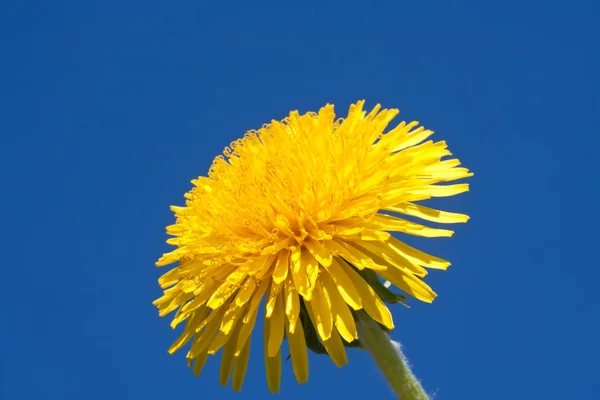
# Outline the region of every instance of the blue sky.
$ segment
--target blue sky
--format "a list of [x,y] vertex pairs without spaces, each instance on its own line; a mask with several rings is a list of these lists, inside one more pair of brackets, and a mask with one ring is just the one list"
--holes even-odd
[[[305,112],[333,102],[342,115],[355,100],[400,109],[402,119],[417,120],[434,131],[474,173],[470,193],[438,202],[446,210],[469,213],[473,218],[450,239],[409,239],[415,245],[453,261],[448,272],[432,271],[427,280],[440,295],[432,306],[411,301],[412,309],[392,308],[397,328],[392,337],[401,341],[426,389],[439,399],[593,399],[598,394],[599,317],[597,242],[597,155],[600,120],[600,54],[598,50],[600,6],[593,1],[441,1],[401,2],[256,1],[252,2],[66,1],[4,1],[0,7],[0,206],[3,273],[0,363],[0,398],[4,400],[61,399],[267,398],[260,335],[255,335],[248,375],[241,395],[218,385],[218,359],[211,360],[199,380],[185,366],[183,352],[169,357],[166,350],[176,335],[150,304],[160,293],[154,260],[166,250],[164,227],[173,221],[168,205],[181,204],[193,178],[205,174],[214,156],[244,132],[296,109]],[[299,387],[286,363],[280,398],[394,398],[366,353],[352,351],[349,365],[339,370],[327,358],[311,355],[310,382]]]

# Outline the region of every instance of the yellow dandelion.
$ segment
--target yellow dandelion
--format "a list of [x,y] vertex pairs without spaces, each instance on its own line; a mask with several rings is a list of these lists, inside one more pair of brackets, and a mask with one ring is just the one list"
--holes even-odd
[[450,155],[445,142],[424,141],[434,132],[418,126],[418,122],[401,123],[384,134],[387,124],[398,114],[398,110],[380,110],[379,104],[367,115],[362,101],[350,106],[347,118],[335,120],[334,105],[327,105],[318,112],[301,115],[295,111],[282,121],[274,121],[234,142],[213,163],[208,175],[192,181],[195,187],[185,195],[186,207],[172,207],[177,222],[166,229],[173,237],[166,242],[178,248],[159,259],[157,266],[179,263],[158,280],[165,294],[154,302],[162,317],[176,310],[172,328],[185,321],[183,333],[168,350],[171,354],[189,343],[188,364],[198,376],[208,357],[222,350],[220,382],[240,391],[247,367],[252,332],[264,297],[264,354],[268,387],[271,392],[279,391],[282,363],[282,342],[287,339],[294,374],[299,383],[307,382],[309,373],[307,349],[327,354],[338,367],[348,363],[345,348],[360,345],[355,318],[357,310],[363,310],[375,321],[390,330],[394,328],[391,314],[384,302],[403,302],[404,297],[388,290],[382,279],[421,301],[431,302],[437,295],[422,279],[427,273],[425,268],[446,269],[451,263],[422,252],[400,241],[388,232],[397,232],[426,237],[450,237],[454,231],[430,227],[402,218],[398,214],[439,223],[467,222],[469,216],[432,209],[416,203],[434,197],[452,196],[468,190],[468,184],[441,184],[473,175],[455,159],[441,159]]

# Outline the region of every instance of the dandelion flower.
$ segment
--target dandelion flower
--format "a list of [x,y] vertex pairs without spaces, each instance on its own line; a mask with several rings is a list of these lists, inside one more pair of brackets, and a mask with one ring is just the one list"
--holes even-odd
[[315,113],[300,114],[295,111],[282,121],[274,121],[232,143],[212,164],[208,176],[193,180],[193,189],[185,195],[185,207],[171,207],[177,222],[168,227],[169,243],[178,248],[162,256],[157,265],[178,264],[158,280],[165,294],[154,303],[162,317],[176,310],[171,326],[186,323],[183,333],[168,350],[171,354],[189,343],[188,364],[198,376],[208,357],[222,350],[220,384],[227,385],[230,379],[234,390],[241,389],[247,367],[252,333],[256,323],[260,305],[264,303],[264,354],[268,387],[271,392],[279,391],[282,365],[282,342],[287,339],[294,374],[299,384],[308,381],[308,349],[327,354],[338,367],[348,363],[345,348],[359,344],[355,315],[359,309],[388,330],[395,328],[386,303],[404,302],[404,296],[391,292],[380,280],[387,281],[407,294],[425,302],[431,302],[437,295],[422,279],[428,272],[425,268],[446,269],[450,263],[409,246],[390,234],[395,232],[426,237],[450,237],[454,231],[429,227],[405,218],[414,217],[437,223],[467,222],[468,216],[428,208],[418,203],[431,198],[455,195],[469,190],[467,183],[443,184],[473,175],[455,159],[441,159],[450,155],[445,142],[426,141],[434,132],[418,126],[418,122],[401,123],[386,133],[383,132],[399,110],[381,110],[379,104],[370,112],[363,111],[364,101],[350,106],[347,118],[336,120],[333,105],[327,105]]

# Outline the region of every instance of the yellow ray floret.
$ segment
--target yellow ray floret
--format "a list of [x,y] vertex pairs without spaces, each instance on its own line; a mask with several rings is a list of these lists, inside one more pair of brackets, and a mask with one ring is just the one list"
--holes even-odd
[[399,110],[382,110],[378,104],[369,114],[363,110],[364,101],[351,105],[346,119],[336,119],[333,106],[328,104],[316,113],[300,114],[294,111],[282,121],[274,121],[234,142],[214,161],[207,177],[200,177],[192,181],[194,188],[185,195],[185,207],[172,207],[177,222],[167,228],[168,243],[177,247],[157,262],[158,266],[179,263],[158,280],[164,295],[154,302],[162,316],[175,311],[172,328],[185,321],[183,332],[168,350],[171,354],[189,343],[188,364],[198,376],[209,356],[221,352],[220,384],[241,390],[249,359],[251,336],[260,312],[264,326],[264,355],[268,387],[271,392],[279,391],[282,365],[282,344],[287,343],[294,373],[299,383],[307,382],[309,374],[307,347],[328,353],[334,363],[340,367],[348,362],[345,347],[359,339],[353,313],[362,309],[373,319],[390,330],[394,327],[392,316],[383,300],[391,302],[368,275],[387,280],[404,292],[424,302],[431,302],[437,294],[421,280],[427,273],[425,268],[446,269],[450,263],[409,246],[390,234],[394,232],[425,237],[450,237],[454,231],[424,225],[411,219],[445,224],[467,222],[468,216],[429,208],[417,203],[434,197],[452,196],[468,190],[468,185],[447,183],[473,175],[455,159],[442,160],[450,154],[445,143],[429,140],[433,132],[418,126],[418,122],[402,123],[384,132]]

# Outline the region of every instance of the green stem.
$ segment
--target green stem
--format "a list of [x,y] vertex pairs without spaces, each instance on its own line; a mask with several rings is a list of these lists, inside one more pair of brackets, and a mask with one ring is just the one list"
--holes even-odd
[[402,400],[429,400],[429,397],[424,390],[420,383],[413,374],[399,346],[395,345],[391,340],[387,332],[383,330],[381,326],[362,310],[356,311],[357,323],[357,327],[360,341],[364,343],[366,348],[371,354],[396,395]]

